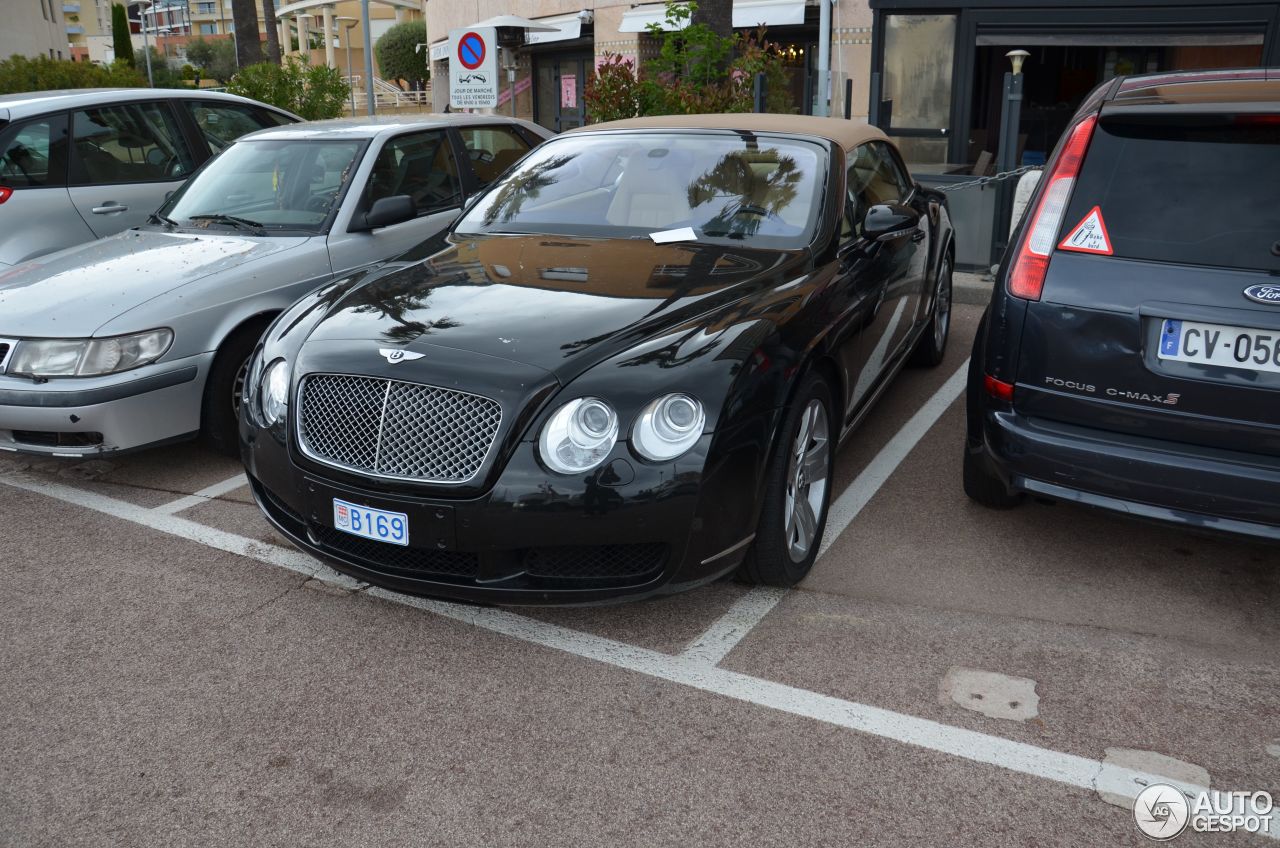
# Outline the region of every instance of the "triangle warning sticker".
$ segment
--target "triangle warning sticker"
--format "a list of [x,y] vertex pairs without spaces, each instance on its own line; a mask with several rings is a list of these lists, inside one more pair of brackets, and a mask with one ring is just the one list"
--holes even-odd
[[1099,206],[1095,206],[1085,217],[1061,242],[1059,249],[1106,255],[1113,255],[1112,245]]

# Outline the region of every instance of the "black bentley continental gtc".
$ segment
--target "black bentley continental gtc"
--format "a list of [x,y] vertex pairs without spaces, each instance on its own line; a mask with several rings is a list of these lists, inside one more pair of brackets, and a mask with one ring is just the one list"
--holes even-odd
[[271,522],[300,548],[360,579],[399,590],[480,602],[562,604],[650,596],[690,588],[735,571],[748,581],[788,587],[805,577],[817,554],[825,526],[834,452],[906,361],[937,365],[947,343],[954,245],[944,198],[913,183],[894,145],[873,127],[835,119],[745,114],[637,119],[577,129],[541,145],[467,205],[439,253],[339,281],[299,302],[274,322],[252,360],[242,407],[242,453],[257,501]]

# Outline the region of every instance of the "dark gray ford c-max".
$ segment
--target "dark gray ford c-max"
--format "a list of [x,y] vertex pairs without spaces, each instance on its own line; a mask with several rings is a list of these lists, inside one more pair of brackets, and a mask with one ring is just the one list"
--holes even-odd
[[1012,507],[1027,493],[1188,525],[1280,540],[1280,70],[1253,69],[1162,74],[1116,79],[1096,89],[1083,104],[1053,155],[1002,264],[971,360],[963,486],[971,499],[991,507]]

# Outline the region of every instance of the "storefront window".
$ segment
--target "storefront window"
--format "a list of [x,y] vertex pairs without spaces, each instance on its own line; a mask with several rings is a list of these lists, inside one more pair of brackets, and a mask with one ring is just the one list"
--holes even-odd
[[947,150],[946,136],[950,121],[956,24],[955,15],[887,15],[885,19],[884,53],[879,122],[895,135],[900,131],[907,131],[898,140],[910,160],[936,163],[945,162]]

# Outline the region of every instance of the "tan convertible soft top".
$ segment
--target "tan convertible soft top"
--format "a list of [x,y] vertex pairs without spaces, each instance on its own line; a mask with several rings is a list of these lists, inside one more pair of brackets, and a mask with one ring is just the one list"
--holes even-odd
[[849,150],[866,141],[887,138],[881,130],[860,121],[786,114],[732,113],[728,114],[676,115],[642,117],[590,125],[569,130],[566,134],[623,129],[723,129],[753,132],[808,135],[828,139]]

